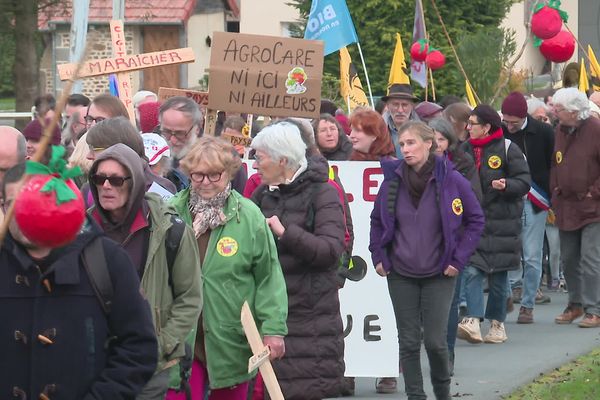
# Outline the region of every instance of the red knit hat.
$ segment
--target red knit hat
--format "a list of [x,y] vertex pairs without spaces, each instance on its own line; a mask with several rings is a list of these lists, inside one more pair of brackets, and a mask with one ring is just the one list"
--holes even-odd
[[[40,141],[43,133],[43,129],[39,120],[36,118],[29,123],[24,129],[23,134],[27,140]],[[54,130],[53,129],[52,138],[50,144],[55,145],[59,145],[61,140],[61,130],[57,124]],[[47,120],[46,123],[49,124],[51,120]]]
[[153,132],[154,128],[159,124],[159,118],[158,120],[160,104],[159,102],[146,102],[138,105],[139,119],[140,129],[142,133],[148,133]]
[[502,114],[505,115],[521,118],[525,118],[527,115],[527,103],[525,98],[523,94],[519,92],[512,92],[505,98],[502,104],[501,109]]

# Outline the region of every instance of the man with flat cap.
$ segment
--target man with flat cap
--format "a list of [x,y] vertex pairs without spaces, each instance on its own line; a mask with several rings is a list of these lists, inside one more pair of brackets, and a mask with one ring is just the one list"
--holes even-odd
[[418,99],[413,94],[411,86],[407,84],[394,84],[389,87],[387,95],[382,97],[382,101],[386,103],[387,110],[383,115],[393,142],[396,152],[397,158],[403,159],[399,144],[398,136],[398,131],[401,125],[410,120],[415,121],[419,121],[420,119],[414,110],[415,103]]

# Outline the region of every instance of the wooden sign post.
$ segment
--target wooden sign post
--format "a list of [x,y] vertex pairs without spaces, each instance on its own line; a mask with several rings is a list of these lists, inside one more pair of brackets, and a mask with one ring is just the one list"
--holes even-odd
[[264,346],[250,309],[248,303],[244,302],[241,312],[241,322],[250,347],[254,356],[249,359],[249,372],[258,366],[271,400],[284,400],[283,396],[274,371],[268,357],[269,353],[268,347]]
[[[135,125],[136,121],[132,98],[131,75],[129,72],[121,72],[116,74],[116,78],[117,80],[119,97],[127,109],[131,122]],[[110,28],[113,53],[113,57],[124,57],[127,55],[126,48],[126,43],[124,33],[124,25],[122,20],[112,20],[110,23]]]
[[[135,124],[135,116],[133,111],[131,78],[129,72],[136,71],[159,66],[195,62],[195,56],[192,48],[183,48],[131,55],[126,54],[123,22],[112,20],[111,25],[111,36],[113,44],[113,58],[90,60],[84,61],[77,77],[78,79],[113,74],[117,74],[117,79],[119,83],[119,96],[128,110],[131,119]],[[79,64],[69,63],[57,65],[59,77],[62,81],[73,79]]]

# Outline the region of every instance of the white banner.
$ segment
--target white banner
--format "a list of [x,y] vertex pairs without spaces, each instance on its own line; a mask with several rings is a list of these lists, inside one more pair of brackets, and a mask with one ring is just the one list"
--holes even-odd
[[[376,195],[383,180],[379,162],[331,162],[332,166],[337,169],[341,181],[348,196],[353,222],[355,236],[353,254],[360,256],[367,262],[368,268],[366,277],[359,282],[346,281],[345,287],[340,290],[341,315],[344,323],[346,376],[357,377],[390,377],[399,375],[399,357],[396,324],[387,286],[386,279],[377,275],[372,264],[368,249],[370,225],[370,215]],[[249,177],[255,172],[251,167],[252,161],[246,161]]]

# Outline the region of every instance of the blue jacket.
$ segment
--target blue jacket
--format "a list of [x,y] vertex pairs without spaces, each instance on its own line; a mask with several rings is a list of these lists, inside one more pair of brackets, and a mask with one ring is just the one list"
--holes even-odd
[[[53,250],[43,261],[36,262],[9,236],[5,239],[0,254],[0,314],[2,318],[0,329],[0,399],[26,398],[35,400],[43,394],[52,400],[133,399],[155,372],[157,360],[157,344],[149,307],[140,292],[137,274],[126,253],[117,244],[106,238],[102,239],[106,260],[114,291],[110,313],[104,313],[81,260],[81,254],[85,246],[102,234],[90,225],[74,242],[63,248]],[[48,338],[52,343],[43,342],[38,335]],[[39,263],[47,266],[40,270]]]
[[[450,161],[436,156],[433,178],[436,184],[438,201],[440,209],[445,246],[439,267],[440,274],[450,264],[461,271],[476,248],[484,228],[484,215],[478,200],[473,191],[469,182],[459,172],[455,171]],[[384,180],[376,198],[374,208],[371,214],[371,224],[369,249],[372,255],[372,261],[374,266],[381,262],[386,271],[392,271],[392,265],[389,253],[394,237],[396,224],[400,223],[390,211],[392,205],[388,206],[388,201],[394,197],[390,195],[390,183],[396,179],[398,190],[408,190],[401,176],[404,160],[386,160],[381,163],[384,176]],[[398,195],[393,205],[394,209],[399,206]],[[414,271],[414,275],[418,276],[418,271]]]

